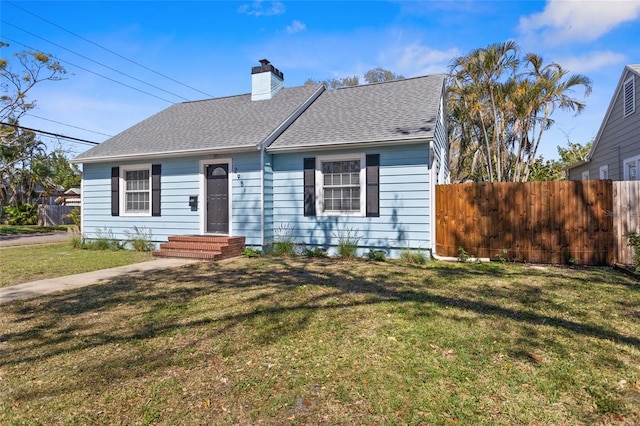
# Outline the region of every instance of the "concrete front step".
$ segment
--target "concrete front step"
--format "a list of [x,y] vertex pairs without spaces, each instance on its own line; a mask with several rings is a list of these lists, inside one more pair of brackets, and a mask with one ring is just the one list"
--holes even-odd
[[245,237],[202,236],[184,235],[186,236],[170,236],[167,243],[160,244],[160,250],[152,252],[154,257],[165,257],[188,258],[213,261],[240,256],[245,248]]

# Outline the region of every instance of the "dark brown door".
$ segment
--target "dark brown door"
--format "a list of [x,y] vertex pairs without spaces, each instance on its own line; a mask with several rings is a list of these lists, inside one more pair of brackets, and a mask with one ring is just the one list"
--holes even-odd
[[207,222],[206,233],[215,233],[228,234],[229,230],[229,208],[228,185],[228,164],[211,164],[206,166],[207,184]]

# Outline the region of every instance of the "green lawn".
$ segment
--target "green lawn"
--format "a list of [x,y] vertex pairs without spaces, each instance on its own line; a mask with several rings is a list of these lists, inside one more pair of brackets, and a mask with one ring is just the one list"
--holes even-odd
[[433,262],[423,266],[328,259],[241,258],[217,263],[200,263],[23,302],[0,305],[0,424],[403,424],[511,425],[516,424],[640,424],[640,285],[632,278],[609,269],[561,268],[505,264],[468,264]]
[[40,226],[20,225],[22,226],[14,225],[0,225],[0,235],[10,235],[27,234],[46,233],[60,231],[66,231],[69,227],[64,225],[56,226]]
[[70,243],[36,245],[25,247],[0,248],[0,288],[20,283],[61,276],[87,272],[150,260],[152,255],[148,252],[137,252],[129,250],[107,251],[84,250],[72,248]]

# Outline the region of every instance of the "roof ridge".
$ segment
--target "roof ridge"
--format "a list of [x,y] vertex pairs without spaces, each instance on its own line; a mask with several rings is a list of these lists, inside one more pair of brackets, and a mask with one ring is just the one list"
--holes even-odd
[[333,90],[353,89],[360,87],[367,87],[379,85],[392,83],[405,82],[410,80],[414,80],[426,78],[430,78],[444,76],[447,74],[445,73],[436,73],[432,74],[410,77],[371,83],[360,84],[355,86],[340,87]]
[[[201,102],[208,102],[218,100],[237,98],[246,96],[250,96],[251,94],[249,91],[248,93],[238,94],[218,97],[194,100],[179,102],[176,104],[189,104]],[[294,89],[298,89],[300,88],[308,86],[304,84],[296,86],[288,87],[284,87],[280,90],[289,91]],[[319,86],[322,84],[312,85],[313,86]]]

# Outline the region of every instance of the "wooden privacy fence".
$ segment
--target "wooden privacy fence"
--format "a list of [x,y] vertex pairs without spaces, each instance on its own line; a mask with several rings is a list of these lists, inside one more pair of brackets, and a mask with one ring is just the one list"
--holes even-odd
[[443,185],[436,186],[436,255],[458,258],[461,249],[471,256],[486,258],[525,261],[537,263],[576,263],[590,265],[603,265],[617,263],[630,263],[631,253],[623,233],[635,230],[639,232],[638,182],[614,182],[605,180],[516,183],[482,183]]
[[72,220],[66,217],[74,208],[81,208],[77,206],[45,205],[38,205],[38,224],[42,226],[50,226],[66,224],[73,224]]
[[628,240],[624,235],[630,232],[635,232],[640,233],[640,181],[615,181],[613,184],[613,207],[611,213],[613,217],[613,225],[615,250],[617,263],[628,264],[633,264],[633,249],[627,245]]

